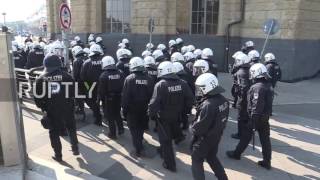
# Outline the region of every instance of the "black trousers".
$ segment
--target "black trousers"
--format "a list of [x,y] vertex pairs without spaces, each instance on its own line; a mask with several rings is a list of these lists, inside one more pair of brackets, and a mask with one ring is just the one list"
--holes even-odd
[[76,125],[74,117],[72,119],[73,113],[71,117],[70,115],[68,119],[67,118],[64,124],[61,124],[61,127],[53,127],[53,128],[49,130],[49,136],[51,144],[51,146],[53,149],[56,156],[61,157],[62,157],[62,147],[60,139],[60,135],[63,130],[64,130],[64,126],[66,127],[70,140],[72,150],[78,150],[78,140],[76,132]]
[[[265,117],[260,119],[255,122],[256,131],[258,132],[260,141],[261,142],[262,150],[263,160],[269,163],[271,162],[271,151],[270,132],[269,117]],[[241,155],[247,147],[249,143],[252,138],[253,132],[253,128],[251,124],[249,123],[243,127],[243,133],[237,146],[235,152],[236,155]]]
[[238,103],[237,107],[238,111],[238,118],[237,116],[238,125],[237,123],[238,129],[238,133],[241,137],[242,133],[243,127],[247,123],[249,119],[249,115],[247,111],[247,100],[245,98],[247,97],[240,97],[238,96],[239,100],[238,98]]
[[86,103],[93,112],[94,117],[95,119],[95,123],[101,123],[102,121],[102,117],[100,111],[100,106],[97,102],[97,98],[87,98],[85,102],[86,102]]
[[144,129],[140,127],[129,127],[130,132],[132,137],[132,142],[135,149],[137,153],[140,153],[143,149],[143,145],[142,143],[143,139]]
[[228,178],[226,174],[223,166],[217,157],[218,147],[220,139],[216,142],[212,142],[212,138],[205,138],[207,139],[200,140],[194,143],[192,147],[192,152],[191,156],[192,160],[192,170],[193,178],[196,180],[205,180],[205,175],[203,165],[204,161],[206,160],[210,166],[216,177],[220,180],[227,180]]
[[118,96],[114,97],[110,97],[104,101],[104,107],[103,105],[104,114],[108,122],[110,134],[112,135],[116,135],[116,127],[117,125],[118,132],[124,130],[123,124],[123,120],[121,119],[120,112],[121,107],[120,106],[121,100],[121,96]]
[[179,127],[179,123],[176,119],[176,121],[169,121],[165,120],[161,121],[161,119],[158,123],[158,130],[157,130],[159,138],[160,145],[160,149],[164,162],[170,170],[171,169],[176,167],[175,156],[173,149],[172,140],[178,136],[177,132],[175,131],[178,129],[182,129]]

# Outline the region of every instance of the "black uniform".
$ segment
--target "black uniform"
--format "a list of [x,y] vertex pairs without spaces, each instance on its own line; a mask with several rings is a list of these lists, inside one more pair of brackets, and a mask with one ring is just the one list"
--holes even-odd
[[214,95],[210,95],[204,98],[201,103],[199,110],[200,112],[198,120],[196,120],[192,126],[193,137],[192,144],[192,171],[194,179],[199,180],[204,180],[205,176],[203,166],[204,161],[207,160],[208,163],[218,179],[220,180],[224,180],[228,179],[226,175],[225,171],[222,165],[217,157],[218,147],[219,143],[227,122],[229,114],[229,104],[225,97],[219,94]]
[[178,134],[177,129],[180,129],[179,124],[179,119],[183,111],[190,109],[193,105],[194,97],[187,83],[180,79],[175,75],[171,74],[164,77],[156,84],[154,89],[153,96],[149,104],[149,116],[154,120],[158,120],[158,132],[160,144],[160,151],[164,161],[163,165],[168,169],[174,171],[176,170],[176,166],[174,154],[172,144],[172,139],[178,138],[184,134]]
[[[82,66],[84,62],[84,61],[88,59],[88,57],[83,54],[82,55],[75,57],[75,59],[73,63],[73,77],[74,79],[78,84],[79,93],[82,95],[86,95],[86,88],[83,81],[81,79],[80,75]],[[84,100],[82,99],[76,99],[76,103],[78,107],[80,112],[84,113]]]
[[178,52],[179,52],[178,47],[176,45],[172,45],[174,46],[170,47],[170,57],[173,53]]
[[129,75],[125,80],[123,89],[122,94],[122,99],[121,106],[123,110],[123,114],[126,118],[130,132],[132,136],[132,140],[136,151],[136,155],[142,155],[140,154],[143,149],[142,143],[144,130],[148,129],[148,117],[147,115],[148,103],[151,97],[153,89],[153,83],[152,79],[148,75],[141,71],[135,72]]
[[272,61],[270,61],[265,64],[267,65],[265,65],[271,78],[270,80],[273,87],[274,89],[278,80],[279,81],[281,79],[281,75],[282,75],[280,67],[277,63],[278,62]]
[[100,76],[99,80],[99,84],[98,93],[99,99],[103,101],[103,106],[104,114],[108,121],[109,129],[109,137],[114,138],[116,137],[116,124],[117,124],[118,131],[118,135],[123,134],[124,130],[123,123],[120,115],[121,95],[122,90],[124,81],[124,76],[122,72],[117,69],[106,69]]
[[15,66],[15,68],[19,68],[24,69],[26,64],[26,60],[21,53],[17,52],[13,52],[13,58]]
[[104,53],[106,53],[106,48],[103,43],[104,42],[98,42],[97,44],[100,46]]
[[250,117],[250,121],[247,122],[244,127],[244,130],[239,143],[236,148],[234,152],[234,156],[239,157],[244,151],[248,145],[252,137],[253,133],[253,128],[258,132],[260,140],[262,146],[263,162],[269,165],[271,164],[271,152],[270,131],[269,118],[271,113],[272,101],[272,93],[273,95],[271,84],[267,80],[263,79],[259,79],[253,84],[248,92],[248,110]]
[[231,74],[233,78],[233,82],[232,86],[231,91],[232,96],[234,97],[233,106],[235,109],[238,99],[238,92],[239,94],[238,89],[239,89],[237,85],[237,79],[236,75],[235,75],[238,70],[238,67],[234,66],[233,66],[231,70]]
[[[47,73],[39,77],[36,81],[36,91],[38,95],[41,95],[43,91],[45,91],[45,96],[41,98],[35,97],[35,102],[37,106],[47,113],[47,116],[50,120],[51,126],[49,130],[49,133],[51,145],[55,153],[55,157],[61,160],[62,156],[62,147],[59,135],[67,128],[73,151],[78,151],[78,140],[76,134],[76,125],[74,117],[74,89],[73,85],[69,86],[69,97],[66,97],[65,86],[61,85],[63,81],[64,82],[73,82],[72,77],[68,74],[60,69],[54,71],[50,73]],[[42,86],[42,85],[43,81],[46,85],[44,90]],[[50,85],[52,90],[50,95],[49,86]],[[53,82],[55,84],[49,84]]]
[[27,57],[26,69],[30,69],[35,67],[39,67],[43,65],[44,55],[44,54],[43,50],[39,49],[34,49],[30,51]]
[[89,107],[93,111],[95,119],[95,124],[100,125],[102,125],[102,123],[100,111],[100,106],[97,102],[97,93],[98,85],[99,78],[102,72],[102,70],[101,63],[102,65],[101,57],[98,55],[93,55],[87,60],[83,63],[80,74],[80,77],[87,87],[86,88],[88,94],[90,88],[95,82],[95,86],[92,92],[92,97],[90,98],[87,96],[86,102]]
[[210,72],[216,76],[217,78],[218,76],[218,65],[212,60],[214,59],[203,59],[208,62],[209,66],[209,68]]
[[157,82],[157,78],[158,72],[156,67],[146,67],[147,74],[152,78],[154,83]]
[[85,48],[85,44],[80,40],[81,41],[76,41],[77,46],[80,46],[81,48]]
[[242,135],[243,125],[247,123],[249,119],[249,116],[247,110],[247,91],[248,91],[250,87],[249,72],[249,66],[250,65],[246,64],[238,68],[238,70],[235,74],[235,76],[237,83],[235,89],[236,87],[237,96],[238,98],[236,108],[237,106],[238,112],[238,119],[237,117],[238,125],[238,132],[237,134],[239,138]]
[[116,65],[116,67],[124,73],[124,77],[127,77],[130,73],[129,64],[130,58],[122,58]]

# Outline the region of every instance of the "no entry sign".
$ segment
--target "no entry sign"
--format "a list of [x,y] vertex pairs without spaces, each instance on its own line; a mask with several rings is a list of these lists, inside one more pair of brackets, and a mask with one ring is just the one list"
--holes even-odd
[[60,19],[60,23],[62,28],[66,30],[70,28],[71,26],[71,22],[72,18],[71,17],[71,13],[70,9],[66,3],[62,3],[64,4],[61,4],[60,9],[60,14],[59,12]]

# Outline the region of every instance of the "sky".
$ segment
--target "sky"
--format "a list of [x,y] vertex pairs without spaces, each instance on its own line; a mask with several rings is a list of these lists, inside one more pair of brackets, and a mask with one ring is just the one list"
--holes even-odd
[[46,2],[46,0],[0,0],[0,23],[3,23],[3,18],[2,13],[5,12],[6,12],[6,22],[18,21],[23,20],[27,20],[27,18],[31,16],[41,8]]

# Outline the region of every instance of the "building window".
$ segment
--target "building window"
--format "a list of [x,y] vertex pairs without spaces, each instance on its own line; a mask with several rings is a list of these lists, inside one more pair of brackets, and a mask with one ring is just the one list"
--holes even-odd
[[219,6],[219,0],[192,0],[192,12],[191,33],[194,34],[206,34],[213,35],[217,33],[218,24]]
[[107,19],[106,26],[106,31],[112,33],[130,33],[131,31],[130,25],[131,13],[131,0],[106,0],[106,21]]

